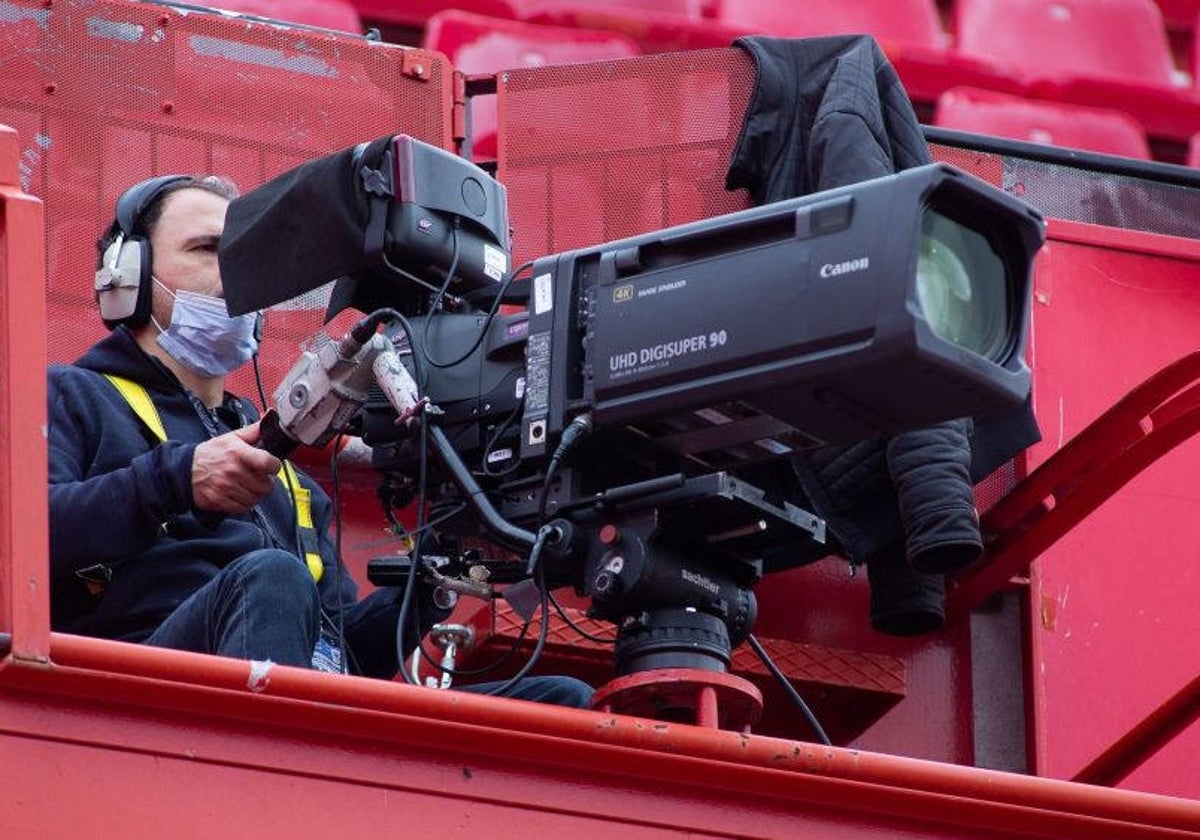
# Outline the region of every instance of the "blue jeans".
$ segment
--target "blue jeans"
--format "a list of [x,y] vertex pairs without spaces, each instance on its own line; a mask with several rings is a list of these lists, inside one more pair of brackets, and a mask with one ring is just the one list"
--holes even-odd
[[310,667],[320,628],[320,606],[317,588],[307,568],[293,554],[277,549],[261,549],[241,556],[183,602],[144,642],[149,645],[243,659],[268,660],[284,665]]
[[[293,554],[277,549],[262,549],[242,555],[177,607],[143,643],[155,646],[309,668],[320,631],[320,603],[317,588],[307,568]],[[590,685],[566,676],[526,677],[505,696],[578,708],[588,708],[592,693]],[[460,687],[463,691],[488,694],[503,683],[497,682]]]
[[[535,676],[525,677],[503,696],[574,708],[589,708],[594,689],[586,683],[571,676]],[[489,694],[505,683],[498,681],[494,682],[466,685],[454,685],[452,689],[471,693]]]

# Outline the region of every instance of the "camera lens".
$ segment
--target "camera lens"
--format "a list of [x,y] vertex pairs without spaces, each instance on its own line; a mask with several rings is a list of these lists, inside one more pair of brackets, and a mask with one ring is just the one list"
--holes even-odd
[[923,218],[916,281],[917,298],[927,323],[937,336],[994,361],[1002,361],[1008,340],[1009,308],[1005,264],[990,241],[981,233],[933,210],[926,210]]

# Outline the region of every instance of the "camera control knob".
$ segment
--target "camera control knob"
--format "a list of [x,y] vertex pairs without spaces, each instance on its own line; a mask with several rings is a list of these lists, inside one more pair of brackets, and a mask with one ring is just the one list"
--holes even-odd
[[601,596],[612,597],[619,595],[622,589],[621,580],[617,575],[607,571],[601,571],[595,577],[593,581],[593,593]]
[[619,596],[624,589],[624,583],[621,577],[621,573],[625,565],[625,557],[615,552],[610,552],[603,558],[603,566],[593,579],[593,590],[595,594],[610,597]]

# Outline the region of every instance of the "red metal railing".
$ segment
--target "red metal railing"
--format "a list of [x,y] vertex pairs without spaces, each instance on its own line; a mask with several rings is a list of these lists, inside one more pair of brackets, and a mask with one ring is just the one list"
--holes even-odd
[[0,125],[0,489],[0,631],[10,634],[12,655],[25,660],[45,661],[49,654],[49,599],[46,485],[47,481],[45,351],[46,298],[44,293],[43,204],[21,190],[19,174],[20,148],[16,131]]

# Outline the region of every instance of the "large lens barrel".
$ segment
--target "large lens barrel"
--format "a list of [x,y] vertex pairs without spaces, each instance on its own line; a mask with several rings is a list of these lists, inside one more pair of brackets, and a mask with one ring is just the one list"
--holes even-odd
[[994,361],[1002,361],[1010,335],[1010,293],[1005,263],[992,244],[981,232],[971,229],[934,209],[926,209],[923,216],[917,267],[916,288],[918,301],[930,327],[937,336]]

